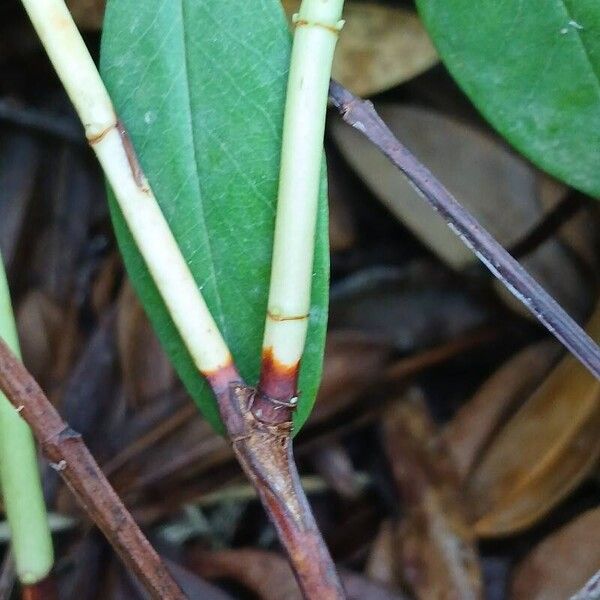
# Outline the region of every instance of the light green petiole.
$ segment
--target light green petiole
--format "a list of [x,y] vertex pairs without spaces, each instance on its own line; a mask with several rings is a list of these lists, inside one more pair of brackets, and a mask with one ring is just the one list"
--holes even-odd
[[[32,434],[28,426],[4,395],[0,392],[0,481],[4,506],[11,533],[11,544],[18,577],[22,584],[34,584],[44,579],[52,569],[54,559],[52,542],[40,479],[36,450]],[[15,354],[19,355],[19,346],[4,267],[0,256],[0,336]]]
[[284,366],[295,367],[303,354],[308,324],[320,174],[323,162],[323,143],[329,83],[334,52],[343,23],[341,19],[344,0],[303,0],[298,13],[293,19],[295,29],[288,84],[283,130],[280,176],[268,309],[263,348],[271,350],[275,359]]

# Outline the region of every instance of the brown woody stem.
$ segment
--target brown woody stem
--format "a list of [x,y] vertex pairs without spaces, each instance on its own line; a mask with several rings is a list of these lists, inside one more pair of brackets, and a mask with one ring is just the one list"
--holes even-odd
[[527,272],[448,191],[418,159],[397,139],[377,113],[372,103],[358,98],[338,83],[331,80],[329,96],[344,120],[357,129],[378,148],[409,180],[431,206],[445,219],[449,226],[486,266],[532,313],[537,319],[600,380],[600,348],[589,336]]
[[217,398],[221,414],[236,456],[242,468],[256,489],[286,551],[296,578],[304,597],[310,600],[342,600],[345,596],[335,566],[322,538],[301,485],[293,456],[291,439],[293,403],[280,398],[272,399],[262,389],[256,390],[244,384],[234,367],[230,366],[206,376]]
[[[9,400],[29,425],[40,444],[43,453],[64,480],[88,514],[102,531],[130,570],[136,574],[152,597],[157,599],[184,600],[185,596],[137,525],[104,475],[79,435],[64,422],[31,375],[10,351],[4,342],[0,339],[0,387]],[[30,590],[29,598],[35,598],[36,590]]]

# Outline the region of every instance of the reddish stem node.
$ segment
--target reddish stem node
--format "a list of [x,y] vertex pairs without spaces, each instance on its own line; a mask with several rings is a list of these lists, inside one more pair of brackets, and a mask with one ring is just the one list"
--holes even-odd
[[34,584],[22,586],[22,600],[58,600],[58,592],[55,578],[51,573],[43,580]]
[[265,423],[274,425],[286,423],[291,420],[291,416],[296,407],[297,397],[297,388],[299,369],[299,363],[292,365],[286,365],[282,363],[274,356],[272,348],[268,348],[263,350],[259,384],[250,407],[253,414],[256,418]]

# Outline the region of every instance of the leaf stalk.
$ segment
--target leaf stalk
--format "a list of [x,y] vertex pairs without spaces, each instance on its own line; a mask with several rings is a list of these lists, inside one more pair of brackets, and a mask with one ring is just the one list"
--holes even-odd
[[[54,557],[52,541],[41,484],[36,449],[31,431],[16,409],[12,406],[4,395],[0,392],[0,480],[5,511],[11,532],[11,544],[18,578],[23,585],[30,586],[41,583],[49,574],[53,567]],[[0,337],[9,345],[13,352],[19,354],[19,347],[8,287],[2,260],[0,256]]]
[[143,172],[123,124],[119,121],[105,86],[63,0],[21,0],[83,124],[88,141],[92,147],[112,187],[124,217],[174,322],[186,344],[197,367],[203,374],[211,373],[232,363],[231,355],[185,261]]
[[263,358],[260,389],[273,398],[288,401],[295,396],[299,364],[304,350],[308,326],[320,176],[323,165],[323,143],[327,103],[327,96],[334,51],[343,22],[341,16],[344,0],[304,0],[293,20],[295,28],[288,83],[283,129],[280,174],[270,287],[263,345]]

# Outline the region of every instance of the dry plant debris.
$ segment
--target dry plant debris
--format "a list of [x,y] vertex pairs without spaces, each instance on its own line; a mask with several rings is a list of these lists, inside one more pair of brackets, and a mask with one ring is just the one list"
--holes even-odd
[[[568,356],[555,366],[561,351],[476,268],[472,258],[416,200],[412,189],[336,117],[330,119],[327,144],[331,211],[332,301],[323,380],[314,412],[296,442],[300,468],[320,525],[338,563],[349,597],[370,600],[465,598],[556,600],[575,594],[598,569],[600,417],[598,384]],[[107,212],[104,183],[82,140],[75,118],[20,9],[7,2],[0,9],[0,241],[13,292],[25,363],[64,419],[79,432],[139,524],[169,563],[172,574],[190,598],[298,598],[299,592],[267,520],[235,462],[231,448],[198,414],[173,372],[124,273]],[[342,39],[336,66],[338,76],[356,92],[370,95],[386,91],[381,113],[393,129],[508,247],[518,243],[545,220],[548,212],[574,194],[518,157],[480,118],[440,64],[415,13],[404,3],[349,2],[347,37]],[[43,474],[50,510],[74,524],[54,534],[60,566],[57,575],[61,600],[144,598],[138,584],[122,570],[114,554],[47,464]],[[527,265],[583,323],[598,297],[600,220],[597,201],[580,193],[578,208],[525,256]],[[96,56],[103,3],[72,0],[70,6],[88,32],[86,40]],[[15,578],[8,559],[0,572],[4,599]],[[588,330],[598,337],[597,323]]]

